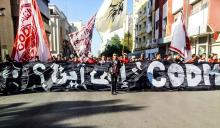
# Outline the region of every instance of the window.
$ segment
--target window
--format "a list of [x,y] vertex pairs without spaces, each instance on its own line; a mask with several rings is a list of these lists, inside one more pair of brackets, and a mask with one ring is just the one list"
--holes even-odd
[[166,30],[167,20],[167,19],[166,17],[163,21],[163,30]]
[[139,38],[139,42],[137,43],[141,44],[141,38]]
[[202,0],[197,2],[192,5],[192,14],[198,13],[200,11],[208,7],[208,1],[206,0]]
[[142,13],[142,11],[140,11],[139,14],[140,16]]
[[143,23],[143,27],[146,28],[146,21]]
[[156,24],[156,30],[159,29],[159,21],[157,21]]
[[193,5],[192,6],[192,14],[194,14],[200,11],[201,7],[202,1],[200,1],[198,2]]
[[208,7],[208,2],[207,2],[203,4],[201,8],[202,9],[204,9]]
[[199,43],[202,44],[207,43],[207,37],[200,37],[199,39]]
[[139,31],[141,31],[142,27],[142,25],[139,25]]
[[145,6],[143,11],[144,11],[145,14],[146,12],[146,8]]
[[53,13],[53,9],[50,9],[50,15],[51,15],[55,14]]
[[146,37],[144,35],[143,40],[143,42],[146,43]]
[[136,30],[138,30],[138,25],[136,23]]

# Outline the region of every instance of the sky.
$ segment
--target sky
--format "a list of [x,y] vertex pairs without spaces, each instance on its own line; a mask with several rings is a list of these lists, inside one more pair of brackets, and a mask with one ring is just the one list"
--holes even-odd
[[[63,11],[67,18],[69,22],[77,21],[81,21],[80,20],[85,24],[89,19],[91,17],[98,11],[104,0],[50,0],[50,4],[54,4],[61,10],[59,11]],[[98,51],[100,48],[101,40],[97,31],[95,29],[93,33],[92,46],[92,54],[96,56],[98,55]],[[130,14],[132,11],[132,0],[128,0],[128,13]]]

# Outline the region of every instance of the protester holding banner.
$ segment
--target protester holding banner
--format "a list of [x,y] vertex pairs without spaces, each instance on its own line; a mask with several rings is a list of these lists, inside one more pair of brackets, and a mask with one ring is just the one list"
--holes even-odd
[[161,59],[161,55],[158,53],[157,53],[154,60],[160,61]]
[[109,71],[111,75],[112,87],[111,89],[112,95],[116,95],[116,90],[118,77],[120,73],[121,64],[119,60],[118,59],[117,54],[113,54],[112,61],[109,66]]
[[99,62],[100,66],[101,65],[106,63],[106,57],[104,56],[102,56],[101,60]]
[[200,63],[207,62],[206,58],[206,54],[204,53],[203,53],[198,61],[198,63]]
[[86,62],[86,63],[91,64],[96,64],[96,61],[91,53],[90,55],[89,53],[87,61]]
[[123,58],[122,57],[121,62],[125,64],[129,63],[129,59],[127,53],[124,53]]
[[145,61],[145,57],[144,53],[142,53],[139,59],[140,62],[141,60],[141,62]]
[[174,62],[178,63],[182,63],[183,61],[181,59],[180,55],[178,53],[175,58]]
[[188,61],[186,62],[189,63],[197,63],[198,61],[197,60],[197,56],[194,54],[193,54],[191,59]]
[[213,54],[213,56],[209,61],[209,63],[218,63],[219,62],[218,59],[218,55],[217,54]]

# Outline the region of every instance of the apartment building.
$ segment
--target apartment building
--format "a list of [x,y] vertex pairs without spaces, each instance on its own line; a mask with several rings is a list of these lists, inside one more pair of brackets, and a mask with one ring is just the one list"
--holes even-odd
[[[59,54],[61,54],[68,57],[74,52],[72,47],[70,43],[69,42],[69,34],[74,31],[71,25],[68,21],[67,18],[63,12],[59,10],[59,8],[55,5],[49,5],[50,15],[50,23],[49,21],[51,28],[51,35],[49,36],[50,48],[50,49],[52,56],[56,56]],[[68,52],[68,53],[65,52],[69,51]]]
[[153,38],[155,34],[153,29],[154,27],[154,14],[153,10],[154,6],[153,7],[154,1],[152,0],[148,0],[136,1],[136,0],[132,2],[134,2],[133,13],[134,32],[133,32],[135,36],[134,37],[134,46],[135,46],[133,51],[136,56],[138,56],[142,53],[144,53],[147,59],[148,58],[153,58],[156,52],[157,54],[158,50],[158,49],[154,39]]
[[184,21],[187,27],[188,32],[188,36],[189,34],[192,45],[192,53],[198,55],[205,53],[208,55],[211,53],[216,53],[220,55],[219,51],[220,47],[219,42],[214,40],[213,35],[214,33],[218,33],[220,29],[220,16],[215,13],[220,11],[219,5],[220,7],[220,1],[218,0],[156,0],[155,3],[155,27],[154,29],[155,33],[154,37],[158,44],[159,52],[163,55],[164,55],[170,52],[169,50],[169,46],[171,41],[171,36],[174,28],[173,25],[180,13],[183,13]]
[[218,12],[220,12],[220,1],[218,0],[189,0],[188,7],[188,27],[188,32],[191,37],[191,39],[193,46],[192,52],[198,55],[205,53],[207,54],[214,53],[218,54],[220,57],[220,50],[219,52],[220,47],[220,43],[216,41],[215,41],[213,37],[214,33],[219,33],[220,29],[220,15],[218,15]]
[[155,53],[159,52],[162,56],[170,53],[169,47],[172,39],[172,33],[174,29],[174,24],[178,16],[182,13],[184,18],[185,22],[192,45],[192,53],[198,55],[205,53],[208,55],[212,53],[216,53],[220,56],[220,51],[217,49],[220,49],[220,36],[216,41],[213,37],[217,32],[219,35],[220,29],[220,15],[217,15],[217,12],[220,12],[220,0],[150,0],[134,0],[133,18],[134,20],[133,30],[135,34],[134,38],[134,42],[135,46],[134,53],[145,53],[147,58],[152,58]]

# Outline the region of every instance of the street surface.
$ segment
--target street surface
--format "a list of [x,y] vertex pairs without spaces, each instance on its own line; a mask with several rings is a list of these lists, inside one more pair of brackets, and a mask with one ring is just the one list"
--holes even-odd
[[40,93],[24,94],[9,96],[0,96],[0,128],[79,128],[220,128],[220,91],[200,91],[196,92],[129,92],[131,93],[123,92],[115,96],[110,95],[110,92],[62,92]]

